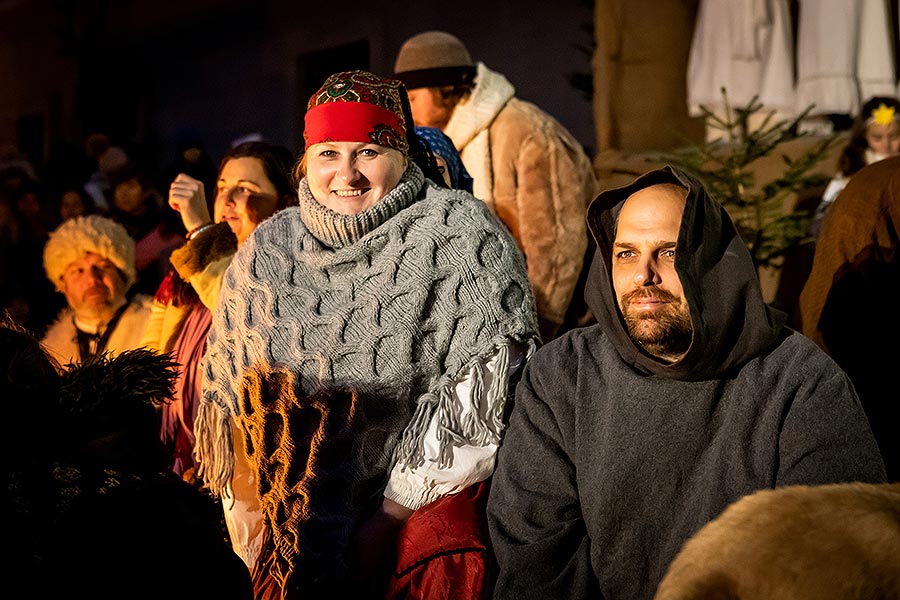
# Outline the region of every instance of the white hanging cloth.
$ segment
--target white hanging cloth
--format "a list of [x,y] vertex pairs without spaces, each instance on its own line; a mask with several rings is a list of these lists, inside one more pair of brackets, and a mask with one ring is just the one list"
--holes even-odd
[[796,113],[804,110],[811,104],[815,104],[812,115],[833,113],[855,115],[864,101],[873,95],[892,96],[900,92],[895,77],[888,0],[800,0],[797,42],[797,86]]
[[788,0],[701,0],[688,62],[687,82],[689,111],[692,116],[702,116],[701,105],[721,115],[723,106],[722,87],[726,88],[730,106],[743,108],[757,94],[766,112],[792,113],[794,108],[793,38]]

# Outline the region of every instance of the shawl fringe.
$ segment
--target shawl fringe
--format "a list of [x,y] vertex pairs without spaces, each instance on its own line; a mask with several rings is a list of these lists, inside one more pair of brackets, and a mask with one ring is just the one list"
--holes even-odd
[[198,475],[214,496],[233,500],[231,485],[234,469],[233,438],[229,414],[225,408],[210,402],[200,402],[194,426],[196,430],[203,430],[205,434],[196,438],[194,456],[199,465]]
[[[460,372],[469,372],[471,382],[469,396],[472,411],[462,416],[462,406],[454,394],[457,378],[442,380],[438,389],[419,396],[416,410],[398,446],[396,460],[403,470],[416,468],[424,464],[424,440],[430,421],[437,410],[439,415],[437,437],[439,444],[438,463],[441,469],[451,467],[453,463],[453,448],[465,445],[482,446],[492,443],[499,443],[504,426],[503,419],[506,399],[510,389],[509,341],[502,341],[491,346],[497,350],[497,360],[489,389],[484,394],[484,385],[486,362],[484,356],[474,356]],[[533,338],[527,341],[526,360],[535,352],[537,346]]]

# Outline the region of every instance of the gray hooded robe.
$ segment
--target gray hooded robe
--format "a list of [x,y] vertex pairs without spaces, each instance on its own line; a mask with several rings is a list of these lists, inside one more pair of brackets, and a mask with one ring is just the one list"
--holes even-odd
[[[488,506],[488,522],[500,569],[494,598],[597,598],[631,600],[651,598],[667,567],[687,539],[732,502],[756,490],[794,484],[820,484],[851,481],[880,482],[885,478],[883,463],[854,389],[844,372],[810,340],[784,326],[785,315],[765,305],[751,257],[724,209],[694,180],[671,167],[647,173],[628,186],[603,193],[591,204],[587,220],[598,245],[585,294],[599,324],[573,331],[539,349],[526,366],[499,454]],[[678,183],[690,188],[677,242],[675,266],[689,304],[694,333],[691,346],[681,361],[665,365],[643,352],[629,337],[618,308],[609,269],[618,214],[624,201],[635,191],[659,183]]]

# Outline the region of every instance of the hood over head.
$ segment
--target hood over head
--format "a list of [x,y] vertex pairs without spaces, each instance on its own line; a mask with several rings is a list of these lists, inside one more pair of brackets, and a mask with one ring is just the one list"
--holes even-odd
[[[640,372],[680,380],[703,380],[727,376],[772,346],[783,332],[786,315],[766,304],[763,299],[757,273],[749,252],[724,207],[708,195],[698,180],[672,166],[645,173],[628,185],[601,193],[590,205],[587,215],[588,226],[597,244],[585,291],[585,297],[601,328],[611,340],[624,362]],[[629,336],[620,311],[611,275],[612,248],[615,237],[618,216],[625,201],[638,190],[661,183],[675,183],[687,188],[688,192],[676,247],[675,269],[680,279],[690,310],[693,332],[691,346],[680,360],[672,364],[665,364],[643,351]]]

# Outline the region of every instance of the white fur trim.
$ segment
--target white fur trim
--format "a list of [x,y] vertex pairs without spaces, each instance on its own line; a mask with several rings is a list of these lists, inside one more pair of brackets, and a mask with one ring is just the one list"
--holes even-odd
[[61,278],[68,265],[81,258],[88,252],[93,252],[109,260],[123,273],[127,290],[136,281],[135,256],[135,243],[123,226],[108,218],[97,215],[77,217],[66,221],[50,234],[44,249],[44,266],[47,276],[54,284],[57,290],[62,291]]
[[473,194],[493,208],[493,185],[489,133],[489,128],[500,112],[514,95],[515,90],[511,83],[502,75],[487,68],[483,63],[479,62],[477,68],[476,85],[468,99],[456,106],[445,131],[459,151],[464,164],[473,179]]

